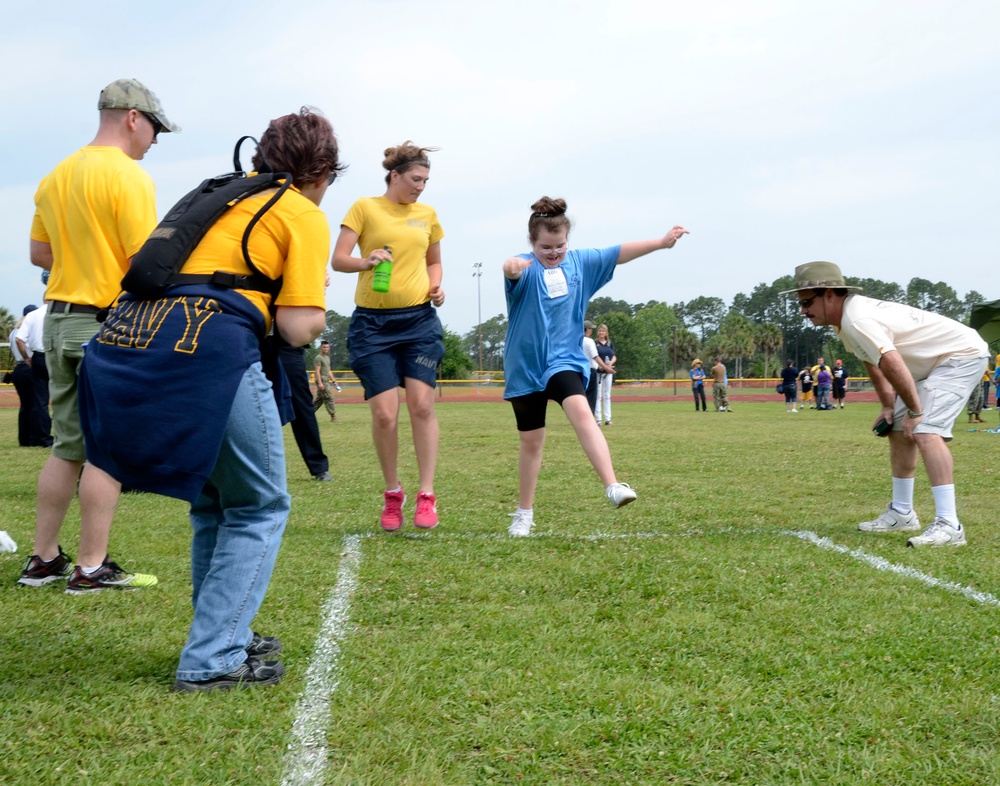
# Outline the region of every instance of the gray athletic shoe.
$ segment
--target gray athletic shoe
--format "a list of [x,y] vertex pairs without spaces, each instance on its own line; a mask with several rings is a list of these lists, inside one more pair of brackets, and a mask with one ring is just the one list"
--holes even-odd
[[960,525],[956,526],[941,518],[937,518],[926,529],[923,533],[908,540],[907,547],[933,546],[962,546],[966,545],[965,529]]
[[244,689],[259,685],[274,685],[280,682],[284,674],[283,664],[279,661],[264,661],[248,657],[246,661],[230,673],[203,681],[176,680],[172,688],[172,692],[204,692],[218,690],[228,690],[236,688]]
[[858,529],[865,532],[916,531],[920,529],[920,524],[914,509],[909,514],[901,514],[894,510],[890,502],[886,508],[875,520],[859,522]]

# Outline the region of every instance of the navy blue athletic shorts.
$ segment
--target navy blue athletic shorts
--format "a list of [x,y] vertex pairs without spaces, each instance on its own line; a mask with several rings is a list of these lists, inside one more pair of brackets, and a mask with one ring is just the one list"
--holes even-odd
[[419,306],[396,309],[374,309],[357,307],[351,317],[348,334],[349,365],[363,385],[366,400],[395,387],[404,385],[404,378],[416,379],[432,387],[436,386],[437,368],[444,356],[443,328],[434,308],[428,303]]
[[566,370],[558,372],[551,377],[544,391],[540,391],[509,399],[515,414],[518,431],[531,431],[545,427],[547,403],[551,399],[561,405],[566,398],[572,395],[587,395],[583,382],[583,375],[576,371]]

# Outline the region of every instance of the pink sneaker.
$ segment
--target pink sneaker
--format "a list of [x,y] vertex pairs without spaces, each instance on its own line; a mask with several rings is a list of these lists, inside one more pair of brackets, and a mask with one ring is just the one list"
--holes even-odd
[[403,517],[402,508],[406,501],[406,495],[402,488],[393,492],[384,492],[384,506],[381,513],[380,523],[383,530],[389,532],[393,532],[397,531],[402,527],[403,521]]
[[417,528],[424,529],[431,529],[438,525],[438,518],[436,510],[436,498],[434,494],[424,492],[420,492],[417,497],[416,510],[413,523]]

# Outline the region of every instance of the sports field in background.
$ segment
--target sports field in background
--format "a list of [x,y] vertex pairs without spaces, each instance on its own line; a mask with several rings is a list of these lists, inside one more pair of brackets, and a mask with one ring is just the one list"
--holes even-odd
[[[860,534],[855,525],[883,509],[890,491],[885,445],[869,433],[877,405],[853,400],[844,411],[787,414],[777,394],[754,401],[735,399],[734,413],[695,413],[686,398],[665,402],[617,401],[608,435],[619,478],[638,489],[638,502],[612,511],[564,418],[553,404],[535,514],[537,535],[520,540],[505,535],[517,497],[517,435],[508,405],[444,401],[438,409],[442,436],[437,488],[442,524],[430,534],[383,535],[377,531],[381,486],[364,405],[339,403],[337,424],[319,418],[334,484],[312,481],[287,431],[293,510],[272,585],[255,627],[283,639],[287,678],[274,689],[178,696],[168,692],[189,620],[188,527],[183,503],[148,495],[124,495],[112,534],[112,556],[128,569],[157,573],[161,584],[148,590],[68,597],[61,586],[14,589],[21,562],[30,551],[36,477],[46,451],[16,447],[16,408],[0,408],[0,467],[6,528],[22,552],[0,556],[0,609],[6,644],[0,679],[0,784],[970,784],[1000,784],[1000,548],[996,517],[1000,434],[969,431],[963,414],[954,433],[959,509],[970,543],[964,549],[906,550],[904,534]],[[414,498],[416,475],[405,414],[401,426],[402,481]],[[922,467],[917,477],[916,508],[926,524],[934,512]],[[74,504],[61,544],[76,555],[79,512]],[[996,410],[983,414],[996,427]]]

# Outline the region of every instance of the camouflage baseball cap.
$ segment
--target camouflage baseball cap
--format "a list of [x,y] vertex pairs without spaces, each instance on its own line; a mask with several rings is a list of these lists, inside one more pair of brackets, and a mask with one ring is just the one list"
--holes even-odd
[[119,79],[106,86],[101,92],[98,104],[98,109],[134,109],[153,116],[160,124],[166,132],[180,132],[181,128],[169,121],[164,112],[161,103],[154,93],[137,80],[133,79]]

